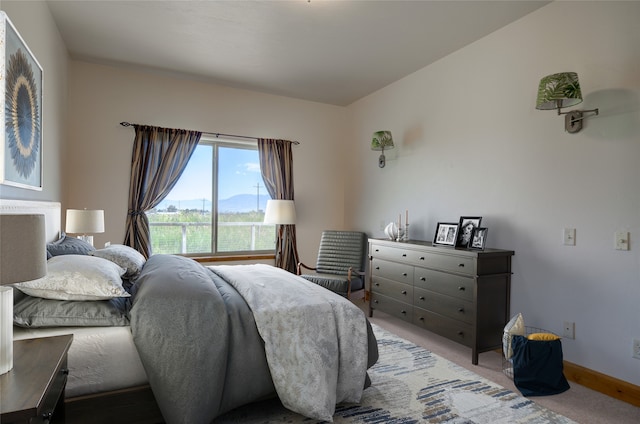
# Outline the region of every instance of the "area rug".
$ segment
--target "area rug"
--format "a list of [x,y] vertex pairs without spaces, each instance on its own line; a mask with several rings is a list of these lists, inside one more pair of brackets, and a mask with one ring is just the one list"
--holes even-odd
[[[334,416],[334,423],[400,424],[423,423],[474,424],[552,423],[557,424],[568,424],[574,422],[480,376],[391,333],[373,324],[379,348],[379,361],[368,371],[373,384],[364,391],[361,403],[357,405],[339,405]],[[236,423],[261,424],[292,423],[316,424],[320,421],[307,418],[287,410],[276,400],[253,404],[233,411],[215,420],[217,424]]]

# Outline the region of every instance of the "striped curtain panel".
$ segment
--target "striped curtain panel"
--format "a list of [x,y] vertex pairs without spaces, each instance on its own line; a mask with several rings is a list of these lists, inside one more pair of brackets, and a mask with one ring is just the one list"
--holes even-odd
[[136,249],[148,259],[152,254],[148,219],[145,212],[154,208],[164,199],[174,186],[185,168],[201,137],[202,132],[137,125],[134,124],[135,132],[132,160],[128,206],[128,213],[126,221],[126,232],[124,244]]
[[[265,139],[258,139],[258,148],[261,172],[266,188],[273,200],[294,200],[292,142],[287,140]],[[282,237],[280,240],[279,231],[277,236],[276,245],[283,245],[282,255],[276,256],[275,266],[295,274],[298,261],[296,234],[295,225],[283,225]]]

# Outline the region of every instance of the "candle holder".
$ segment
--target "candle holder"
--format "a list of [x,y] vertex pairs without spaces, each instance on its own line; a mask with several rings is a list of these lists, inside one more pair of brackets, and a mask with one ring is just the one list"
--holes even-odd
[[409,235],[409,225],[410,224],[406,223],[405,226],[403,238],[404,241],[408,241],[410,240]]

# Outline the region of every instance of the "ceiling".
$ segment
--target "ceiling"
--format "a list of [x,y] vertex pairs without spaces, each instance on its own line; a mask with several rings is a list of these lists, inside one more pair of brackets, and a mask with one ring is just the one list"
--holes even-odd
[[97,63],[127,66],[240,88],[337,105],[347,105],[395,81],[420,69],[545,5],[549,1],[348,1],[342,0],[236,1],[132,1],[96,0],[90,1],[46,0],[72,59]]

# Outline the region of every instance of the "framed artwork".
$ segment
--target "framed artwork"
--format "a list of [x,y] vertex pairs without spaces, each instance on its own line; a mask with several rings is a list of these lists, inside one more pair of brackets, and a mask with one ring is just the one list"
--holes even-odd
[[0,184],[42,191],[42,117],[43,71],[40,65],[5,13],[0,10],[0,83],[3,91],[0,102],[3,127],[0,154]]
[[436,232],[435,232],[433,244],[450,246],[454,247],[456,243],[458,231],[458,223],[439,222],[437,225]]
[[473,249],[477,249],[482,250],[485,248],[488,229],[483,227],[479,227],[474,229],[468,248]]
[[456,243],[456,247],[468,247],[471,240],[472,235],[475,228],[479,228],[481,223],[482,217],[461,216],[459,222],[459,227],[460,227]]

